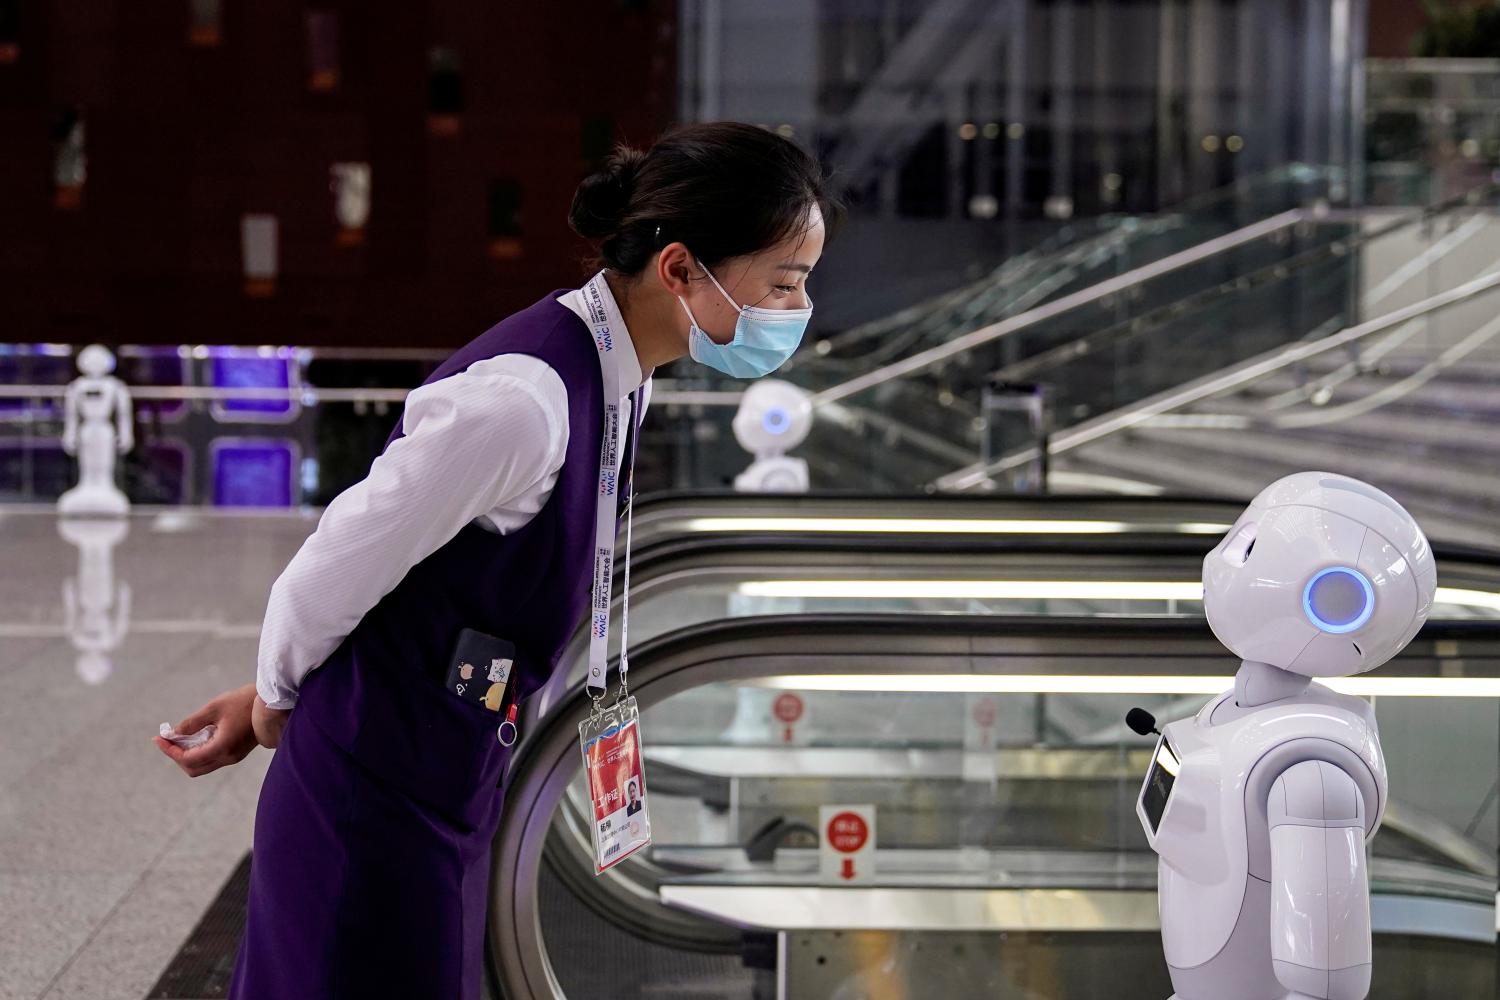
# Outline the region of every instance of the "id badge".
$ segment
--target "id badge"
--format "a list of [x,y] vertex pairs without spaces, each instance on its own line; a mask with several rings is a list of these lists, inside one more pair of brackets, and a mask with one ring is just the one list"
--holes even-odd
[[635,697],[629,697],[603,712],[598,718],[585,719],[579,726],[581,746],[593,812],[597,875],[602,873],[650,843],[651,835],[646,800],[638,709]]

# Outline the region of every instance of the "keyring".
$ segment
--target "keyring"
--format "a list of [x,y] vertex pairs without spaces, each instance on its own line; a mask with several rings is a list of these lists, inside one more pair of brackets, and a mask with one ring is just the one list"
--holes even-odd
[[[517,706],[513,703],[508,710],[507,717],[499,726],[497,732],[497,739],[502,746],[509,747],[515,744],[518,734],[518,730],[514,720],[517,714]],[[509,730],[509,734],[507,739],[507,726]]]

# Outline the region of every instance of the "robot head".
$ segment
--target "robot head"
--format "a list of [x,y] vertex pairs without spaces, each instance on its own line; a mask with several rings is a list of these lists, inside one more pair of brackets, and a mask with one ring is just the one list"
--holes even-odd
[[1436,586],[1436,567],[1426,537],[1410,514],[1385,493],[1360,481],[1333,473],[1303,472],[1278,480],[1260,493],[1203,562],[1204,608],[1214,635],[1238,656],[1312,677],[1346,676],[1371,670],[1395,656],[1419,631],[1431,608]]
[[80,351],[77,358],[77,364],[80,371],[85,375],[92,377],[99,377],[114,371],[116,366],[115,356],[105,347],[96,344],[87,346]]
[[758,457],[783,454],[800,444],[807,436],[812,426],[812,409],[810,397],[804,390],[788,382],[774,379],[761,379],[746,390],[733,422],[734,433],[741,446]]

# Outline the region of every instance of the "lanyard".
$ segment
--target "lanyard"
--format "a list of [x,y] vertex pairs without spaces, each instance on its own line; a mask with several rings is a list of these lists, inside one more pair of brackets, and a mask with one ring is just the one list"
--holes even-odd
[[[600,363],[604,396],[604,427],[599,465],[592,586],[588,688],[597,705],[607,689],[607,666],[612,584],[617,532],[622,397],[615,331],[623,329],[601,270],[582,290]],[[627,522],[622,619],[620,671],[623,692],[628,670],[626,651],[628,637],[629,564],[633,506],[627,497]],[[632,430],[635,435],[628,486],[633,493],[634,456],[639,447],[641,401],[637,392],[631,395]]]

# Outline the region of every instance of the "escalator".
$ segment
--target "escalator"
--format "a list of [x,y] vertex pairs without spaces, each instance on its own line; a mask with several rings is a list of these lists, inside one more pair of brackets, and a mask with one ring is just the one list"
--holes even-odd
[[[1118,724],[1126,708],[1142,703],[1165,721],[1192,713],[1234,668],[1187,590],[1236,505],[1155,501],[926,501],[696,496],[642,503],[632,594],[632,691],[642,703],[655,842],[651,851],[595,879],[580,783],[576,723],[588,706],[576,668],[534,699],[497,839],[489,954],[498,994],[510,997],[681,996],[1090,996],[1104,988],[1098,977],[1129,976],[1142,996],[1168,993],[1155,924],[1155,866],[1132,810],[1150,746]],[[1494,698],[1379,696],[1377,702],[1396,799],[1373,849],[1377,975],[1386,996],[1494,995],[1496,710]],[[1427,679],[1500,677],[1500,561],[1481,553],[1436,546],[1444,590],[1427,629],[1400,658],[1370,676]],[[817,875],[818,804],[867,803],[877,807],[878,880],[869,887],[824,886]],[[1449,762],[1444,784],[1474,810],[1460,817],[1415,775],[1436,756]],[[776,702],[791,693],[802,708],[790,725]]]

